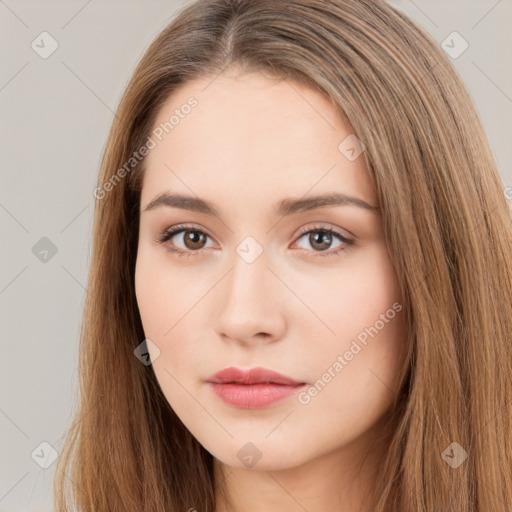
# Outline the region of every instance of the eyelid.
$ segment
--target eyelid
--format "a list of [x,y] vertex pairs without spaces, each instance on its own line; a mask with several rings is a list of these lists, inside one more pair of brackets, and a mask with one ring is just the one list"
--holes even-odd
[[326,223],[320,221],[311,225],[307,225],[299,229],[298,235],[303,235],[303,234],[313,230],[331,230],[338,233],[345,238],[348,238],[341,232],[345,232],[349,237],[356,238],[351,232],[345,229],[335,226],[331,226]]

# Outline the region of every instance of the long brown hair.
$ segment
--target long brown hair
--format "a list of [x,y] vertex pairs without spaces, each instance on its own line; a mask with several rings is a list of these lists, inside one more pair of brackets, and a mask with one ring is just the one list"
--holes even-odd
[[[143,157],[134,163],[133,154],[148,142],[159,108],[174,90],[197,77],[215,77],[230,65],[271,74],[309,86],[325,95],[366,146],[364,157],[379,198],[388,250],[401,286],[410,349],[400,392],[393,408],[393,432],[373,494],[375,512],[420,511],[494,512],[512,507],[512,219],[500,176],[475,106],[451,62],[433,38],[411,20],[382,0],[199,0],[187,5],[151,44],[135,70],[120,103],[107,141],[98,182],[91,263],[80,345],[80,404],[59,458],[55,483],[57,510],[105,511],[214,511],[216,494],[212,458],[178,419],[162,393],[151,367],[140,363],[133,351],[144,339],[134,288]],[[457,468],[447,462],[454,452],[468,456]]]

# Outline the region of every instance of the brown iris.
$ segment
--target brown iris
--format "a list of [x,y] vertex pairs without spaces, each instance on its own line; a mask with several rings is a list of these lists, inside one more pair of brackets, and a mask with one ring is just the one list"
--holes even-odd
[[[328,249],[332,242],[332,236],[330,233],[319,231],[309,233],[309,241],[314,248],[318,243],[323,246],[317,248],[320,250]],[[328,239],[326,243],[323,237],[327,237]],[[320,242],[317,241],[320,240]]]
[[187,248],[192,250],[195,249],[201,249],[206,241],[206,234],[195,231],[189,230],[184,232],[184,241]]

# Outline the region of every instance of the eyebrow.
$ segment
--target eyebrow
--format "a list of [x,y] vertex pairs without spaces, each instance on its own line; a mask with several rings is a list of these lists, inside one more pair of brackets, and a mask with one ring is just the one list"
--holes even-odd
[[[297,199],[289,198],[281,200],[276,206],[275,213],[282,216],[289,216],[298,213],[318,209],[324,207],[342,206],[346,205],[355,206],[377,214],[380,208],[372,205],[359,198],[340,193],[328,193],[330,194],[318,195],[303,199]],[[197,197],[176,194],[162,193],[149,203],[143,211],[153,210],[163,206],[183,209],[220,217],[218,210],[209,202]]]

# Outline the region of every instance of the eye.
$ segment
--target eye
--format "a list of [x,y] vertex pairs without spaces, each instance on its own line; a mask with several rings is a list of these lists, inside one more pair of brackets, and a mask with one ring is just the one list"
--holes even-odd
[[[301,230],[302,235],[300,236],[298,240],[302,239],[307,235],[306,241],[320,257],[328,257],[337,255],[352,245],[353,245],[354,241],[347,238],[337,231],[324,226],[315,226],[312,228],[305,228]],[[333,236],[341,243],[335,250],[327,251],[325,250],[326,246],[331,246],[333,242]]]
[[[322,257],[336,256],[354,243],[354,241],[347,238],[337,231],[325,226],[315,226],[311,228],[302,228],[299,240],[308,235],[307,241],[314,250],[308,252],[315,252]],[[199,255],[205,247],[206,240],[210,236],[201,230],[189,225],[177,225],[164,231],[164,232],[156,241],[162,245],[183,233],[181,241],[185,248],[178,247],[173,241],[172,245],[167,245],[167,250],[180,256],[187,257]],[[332,246],[334,236],[341,244],[334,250],[326,251],[326,246]]]
[[183,232],[184,236],[181,237],[182,242],[185,246],[184,249],[174,246],[167,246],[167,249],[171,252],[176,253],[180,256],[186,256],[184,257],[195,256],[204,246],[205,240],[209,237],[206,233],[192,226],[182,225],[178,225],[166,230],[156,241],[159,243],[164,244]]

